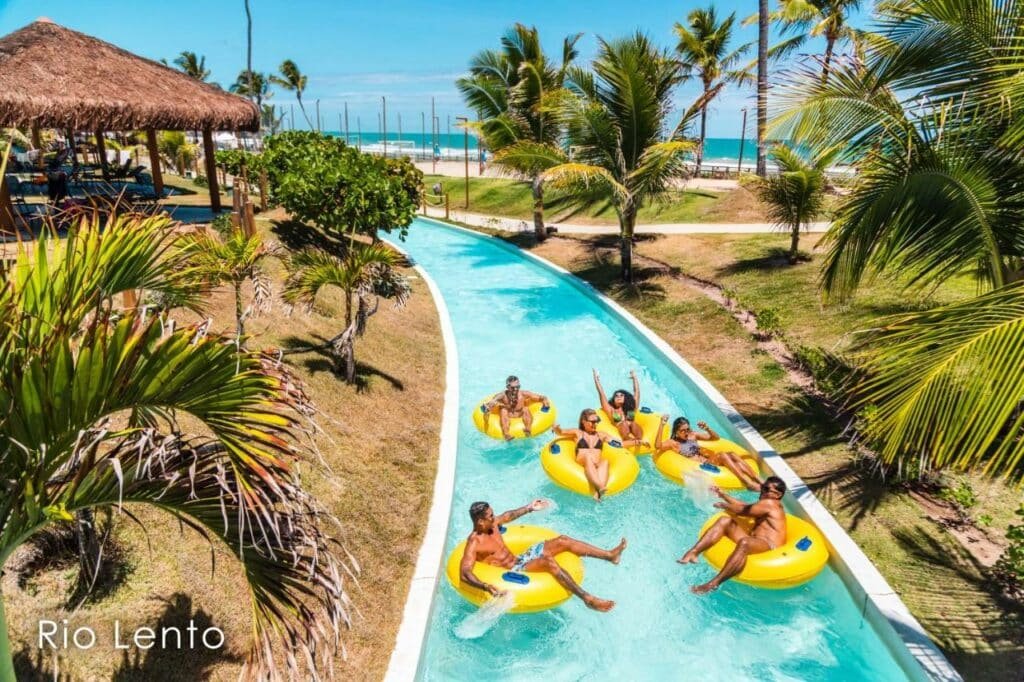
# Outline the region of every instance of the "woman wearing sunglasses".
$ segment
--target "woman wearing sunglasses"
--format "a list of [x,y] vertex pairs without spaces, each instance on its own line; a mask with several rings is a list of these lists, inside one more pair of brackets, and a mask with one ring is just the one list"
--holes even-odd
[[[612,441],[613,437],[607,433],[598,431],[596,427],[600,422],[600,418],[594,409],[588,408],[581,412],[577,429],[563,429],[556,423],[552,430],[560,437],[569,437],[576,440],[576,462],[583,467],[585,477],[595,491],[593,497],[600,502],[607,490],[609,478],[609,460],[602,456],[604,448]],[[629,439],[621,441],[621,446],[628,447],[638,444],[636,440]]]

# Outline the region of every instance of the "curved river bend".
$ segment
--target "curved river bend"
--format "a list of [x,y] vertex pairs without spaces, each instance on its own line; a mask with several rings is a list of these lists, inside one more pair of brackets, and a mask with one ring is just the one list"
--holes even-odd
[[401,247],[433,277],[449,307],[458,347],[460,384],[459,437],[454,499],[444,556],[471,530],[467,509],[474,500],[488,500],[498,512],[543,496],[555,500],[557,510],[527,516],[520,522],[544,525],[602,546],[612,546],[624,535],[630,542],[619,566],[586,559],[585,588],[618,604],[609,615],[592,612],[575,599],[552,611],[529,615],[506,615],[482,639],[460,640],[455,628],[475,611],[443,578],[439,579],[418,675],[421,680],[584,680],[619,677],[630,680],[699,678],[703,680],[905,680],[906,676],[831,567],[805,586],[786,591],[765,591],[733,583],[704,598],[690,594],[689,585],[708,579],[714,571],[705,563],[683,568],[674,561],[692,542],[711,509],[706,495],[693,495],[662,477],[645,456],[634,487],[599,504],[554,486],[543,472],[537,455],[545,438],[507,444],[486,438],[474,428],[469,413],[483,396],[501,389],[506,374],[518,374],[524,388],[549,395],[559,410],[559,423],[574,427],[581,409],[596,404],[590,369],[596,366],[608,391],[629,386],[628,371],[637,370],[644,404],[657,410],[704,420],[726,437],[743,441],[709,399],[644,337],[583,287],[495,239],[417,219]]

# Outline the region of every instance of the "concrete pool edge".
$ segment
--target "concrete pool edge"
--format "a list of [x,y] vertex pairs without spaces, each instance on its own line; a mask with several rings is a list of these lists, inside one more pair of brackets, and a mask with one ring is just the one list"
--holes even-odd
[[787,463],[707,379],[681,357],[678,352],[621,306],[588,283],[544,258],[491,235],[441,221],[418,216],[419,220],[462,231],[483,239],[492,239],[503,248],[531,258],[545,268],[558,273],[600,302],[627,323],[643,339],[670,361],[730,422],[753,449],[757,451],[771,470],[785,480],[792,492],[793,505],[800,514],[816,524],[830,545],[833,566],[856,602],[862,602],[864,616],[911,679],[928,679],[952,682],[962,679],[875,566]]
[[[459,377],[458,355],[455,336],[446,302],[436,284],[426,271],[418,265],[414,265],[414,270],[426,284],[437,310],[445,349],[445,386],[440,435],[439,454],[427,524],[417,557],[394,646],[392,650],[384,680],[398,682],[415,679],[424,643],[436,585],[441,572],[443,553],[450,517],[454,490],[458,434]],[[403,253],[401,248],[390,242],[392,247]]]

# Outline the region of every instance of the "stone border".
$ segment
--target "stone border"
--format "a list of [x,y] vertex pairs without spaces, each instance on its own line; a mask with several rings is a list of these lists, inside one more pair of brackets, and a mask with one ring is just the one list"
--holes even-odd
[[[458,437],[459,369],[456,341],[447,305],[438,287],[426,271],[415,264],[414,269],[426,284],[434,301],[439,317],[446,358],[444,403],[441,422],[439,454],[432,499],[426,530],[421,544],[403,612],[402,619],[384,678],[386,682],[403,682],[414,679],[417,671],[429,621],[433,597],[441,570],[443,550],[450,518],[454,490]],[[404,249],[389,241],[389,245],[404,254]]]
[[802,480],[764,438],[724,397],[708,380],[680,356],[678,352],[620,305],[588,283],[565,269],[531,252],[517,247],[499,238],[445,222],[419,216],[420,220],[467,232],[483,239],[492,239],[505,248],[526,256],[545,267],[567,277],[573,284],[598,300],[628,323],[652,346],[672,362],[723,414],[774,473],[785,481],[792,495],[793,504],[802,515],[817,526],[830,546],[832,564],[855,600],[863,603],[862,612],[910,679],[949,682],[962,682],[962,678],[874,565]]

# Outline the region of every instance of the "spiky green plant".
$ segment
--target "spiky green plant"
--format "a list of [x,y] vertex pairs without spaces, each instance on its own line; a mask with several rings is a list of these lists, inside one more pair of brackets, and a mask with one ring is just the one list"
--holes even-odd
[[[141,289],[160,292],[197,309],[202,291],[181,252],[171,222],[165,218],[123,219],[83,220],[62,241],[44,236],[4,271],[0,295],[0,520],[0,569],[22,543],[44,528],[85,510],[112,508],[129,516],[133,506],[146,505],[165,511],[213,542],[221,542],[240,561],[248,585],[254,639],[246,670],[254,677],[264,678],[303,668],[312,676],[324,668],[340,624],[348,621],[348,603],[333,542],[324,532],[325,513],[300,484],[295,467],[304,457],[293,436],[308,405],[286,371],[257,354],[240,351],[231,339],[207,334],[205,326],[174,329],[163,317],[117,306],[117,293]],[[14,670],[0,595],[0,679],[14,680]],[[206,435],[190,437],[181,434],[183,414],[202,423]]]
[[468,76],[458,79],[456,84],[468,106],[481,117],[475,126],[486,146],[494,152],[493,164],[530,180],[534,201],[534,224],[537,241],[545,240],[543,171],[565,161],[565,155],[559,146],[562,131],[551,105],[552,100],[562,88],[566,71],[578,54],[575,45],[582,33],[567,37],[563,40],[561,62],[556,65],[543,51],[537,29],[517,23],[502,36],[500,51],[486,50],[475,56],[471,62]]
[[368,318],[377,311],[380,297],[394,300],[397,306],[404,306],[410,292],[408,280],[397,270],[404,260],[397,252],[381,243],[365,244],[353,241],[341,257],[316,249],[307,249],[294,254],[287,263],[289,275],[285,283],[283,294],[285,301],[311,309],[319,293],[326,287],[335,287],[343,291],[345,304],[345,327],[321,347],[333,354],[338,372],[343,374],[349,383],[355,382],[354,342],[356,337],[363,334]]
[[808,38],[824,38],[825,47],[822,59],[821,80],[827,81],[837,45],[857,40],[857,32],[849,23],[850,14],[859,10],[861,0],[780,0],[778,10],[772,14],[770,18],[781,25],[783,34],[794,34],[798,45],[803,45]]
[[[680,63],[654,45],[646,35],[639,34],[613,42],[599,39],[599,51],[590,72],[574,66],[569,68],[566,77],[567,95],[558,99],[557,110],[573,152],[573,161],[552,167],[542,175],[554,184],[578,196],[602,197],[613,205],[619,220],[622,280],[628,283],[633,281],[632,254],[633,235],[638,211],[644,203],[667,192],[673,180],[685,176],[684,156],[695,148],[692,143],[666,137],[674,89],[680,79]],[[678,132],[695,111],[692,106],[674,130]]]

